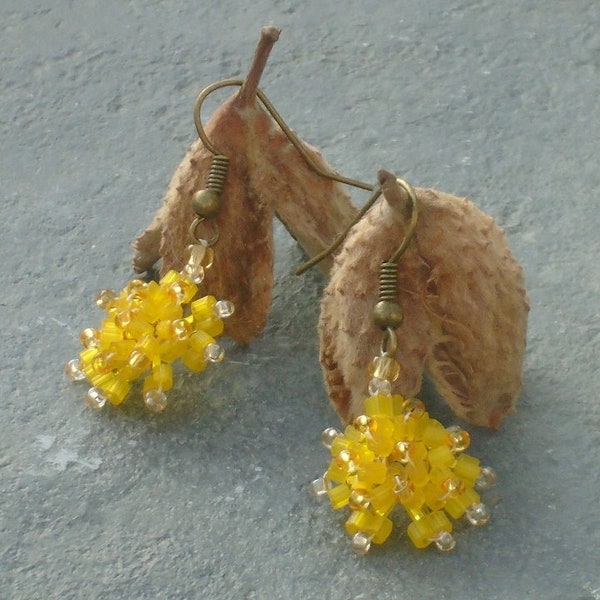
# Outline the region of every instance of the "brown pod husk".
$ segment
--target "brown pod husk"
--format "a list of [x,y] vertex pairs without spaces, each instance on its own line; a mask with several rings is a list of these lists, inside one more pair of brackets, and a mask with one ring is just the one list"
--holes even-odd
[[[209,139],[219,151],[230,159],[229,170],[221,198],[223,207],[215,219],[220,233],[215,249],[214,267],[207,271],[202,289],[215,296],[233,301],[237,311],[226,323],[225,334],[242,343],[248,343],[264,328],[270,307],[273,272],[272,216],[276,214],[310,257],[325,248],[341,227],[349,223],[357,212],[341,185],[315,173],[270,115],[262,107],[256,98],[256,90],[270,51],[280,32],[272,27],[264,27],[253,62],[243,87],[217,109],[204,127]],[[191,147],[172,178],[163,203],[149,227],[134,242],[133,268],[139,273],[149,269],[162,258],[161,272],[182,267],[189,238],[188,230],[194,216],[190,204],[194,192],[205,187],[213,155],[198,139]],[[324,169],[330,170],[315,148],[303,143],[306,152]],[[332,263],[326,260],[322,268],[327,271]]]
[[[392,388],[410,398],[420,390],[423,372],[427,370],[440,393],[457,415],[476,425],[498,427],[503,417],[512,410],[520,390],[527,321],[528,305],[522,268],[510,252],[503,231],[471,201],[433,190],[416,188],[420,216],[413,239],[399,262],[399,298],[404,310],[404,320],[398,329],[398,358],[403,370]],[[336,258],[322,302],[320,323],[321,363],[331,402],[344,421],[348,422],[363,412],[363,404],[367,394],[369,364],[379,350],[383,333],[372,323],[372,310],[377,300],[380,264],[395,252],[407,229],[406,202],[393,175],[383,171],[379,174],[386,199],[374,206],[351,231]]]

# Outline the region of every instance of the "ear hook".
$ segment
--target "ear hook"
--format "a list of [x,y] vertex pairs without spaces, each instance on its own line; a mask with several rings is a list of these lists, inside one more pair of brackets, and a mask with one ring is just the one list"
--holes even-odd
[[[325,170],[317,164],[306,150],[302,142],[289,127],[262,90],[257,88],[256,95],[292,144],[308,164],[317,174],[334,181],[373,192],[371,196],[344,231],[336,235],[330,246],[296,269],[295,274],[300,275],[335,251],[344,240],[348,232],[366,213],[382,194],[382,189],[360,181],[342,176],[332,171]],[[226,79],[214,83],[203,89],[197,97],[194,108],[194,121],[199,137],[206,148],[217,157],[223,156],[208,137],[202,123],[201,110],[204,101],[211,93],[225,87],[240,87],[244,84],[244,80],[234,79]],[[407,183],[402,180],[398,179],[398,184],[406,190],[410,198],[412,206],[412,216],[408,231],[401,245],[389,262],[396,261],[404,251],[412,236],[418,216],[416,198],[413,188]]]
[[[260,89],[256,89],[256,95],[293,145],[313,170],[318,174],[326,178],[345,184],[370,191],[374,190],[374,186],[360,181],[344,177],[336,173],[324,169],[314,162],[313,158],[307,153],[301,141],[288,126],[284,120],[264,93]],[[194,122],[200,138],[207,149],[215,155],[221,154],[209,139],[202,124],[201,115],[201,108],[204,101],[210,94],[219,89],[226,87],[234,86],[241,87],[245,81],[236,79],[227,79],[212,84],[205,88],[198,96],[194,108]]]

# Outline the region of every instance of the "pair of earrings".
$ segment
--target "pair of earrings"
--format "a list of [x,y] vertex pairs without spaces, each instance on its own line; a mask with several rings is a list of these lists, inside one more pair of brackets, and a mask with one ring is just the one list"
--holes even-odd
[[[144,404],[155,413],[167,408],[175,360],[197,373],[225,358],[218,340],[223,333],[246,344],[264,327],[272,282],[271,216],[276,213],[312,258],[298,273],[320,262],[332,276],[322,304],[320,327],[322,364],[330,398],[346,425],[344,431],[327,428],[321,437],[332,458],[328,468],[310,487],[316,496],[328,497],[334,509],[350,507],[346,528],[358,554],[386,540],[392,529],[391,511],[401,503],[409,517],[408,536],[417,548],[433,544],[444,551],[454,548],[451,520],[463,517],[476,526],[488,523],[490,514],[477,493],[495,482],[494,472],[466,453],[470,437],[462,427],[445,427],[428,415],[422,402],[414,398],[425,365],[456,413],[474,423],[495,426],[512,407],[519,387],[526,305],[520,270],[490,219],[481,217],[471,203],[427,190],[416,191],[407,183],[381,170],[377,187],[333,174],[318,153],[291,131],[257,85],[269,53],[280,32],[265,27],[250,71],[245,80],[227,80],[210,85],[199,96],[193,114],[199,138],[174,176],[164,205],[135,246],[134,268],[142,273],[162,257],[162,277],[157,281],[133,280],[119,293],[103,289],[96,301],[105,314],[99,327],[82,330],[80,355],[65,367],[71,380],[90,382],[85,400],[94,410],[124,402],[135,380],[141,379]],[[240,91],[219,108],[204,128],[200,107],[209,94],[228,86],[240,86]],[[360,212],[355,210],[339,183],[372,191],[371,198]],[[481,307],[475,302],[492,287],[499,299]],[[467,323],[483,310],[492,317],[492,324]],[[510,366],[482,368],[502,354]],[[463,245],[449,257],[439,253],[457,240]],[[475,346],[484,354],[479,365],[468,352]],[[491,398],[485,403],[476,398],[488,384]],[[456,232],[440,230],[440,223],[456,225]],[[508,314],[516,325],[502,331]],[[472,265],[466,273],[455,266],[462,262]],[[456,317],[455,305],[469,317]],[[341,235],[333,230],[341,224],[346,228]],[[473,230],[467,236],[460,234],[461,227]],[[332,265],[330,257],[341,246]]]

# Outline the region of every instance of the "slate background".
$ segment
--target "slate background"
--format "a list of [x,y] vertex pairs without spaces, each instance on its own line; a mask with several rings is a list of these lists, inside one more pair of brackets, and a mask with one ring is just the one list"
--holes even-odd
[[[201,3],[143,0],[93,2],[5,0],[0,7],[1,264],[0,491],[0,598],[326,598],[600,599],[598,346],[600,341],[598,243],[600,48],[600,5],[592,0],[528,3],[511,0],[350,1],[326,4],[312,0]],[[100,287],[121,287],[131,276],[129,242],[148,222],[193,135],[192,108],[197,92],[216,79],[244,76],[262,24],[282,28],[261,85],[291,125],[345,175],[371,181],[382,166],[417,184],[471,197],[501,224],[525,269],[532,308],[520,410],[496,432],[474,430],[472,451],[497,469],[501,484],[488,496],[495,510],[489,527],[460,533],[457,550],[449,555],[411,549],[400,526],[386,545],[362,560],[350,553],[342,526],[344,517],[307,495],[307,485],[327,464],[319,431],[338,420],[326,402],[317,359],[316,321],[323,280],[317,272],[296,279],[288,273],[303,257],[295,242],[277,225],[277,283],[270,322],[262,337],[246,349],[228,345],[229,361],[198,378],[182,372],[170,409],[161,416],[147,415],[138,405],[94,415],[80,402],[85,389],[65,382],[62,364],[77,353],[79,331],[99,319],[92,300]],[[434,416],[449,424],[455,420],[428,385],[422,394]]]

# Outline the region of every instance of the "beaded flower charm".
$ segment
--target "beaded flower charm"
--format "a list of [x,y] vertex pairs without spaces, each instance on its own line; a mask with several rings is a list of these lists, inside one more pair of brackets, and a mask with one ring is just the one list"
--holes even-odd
[[[224,330],[223,320],[234,313],[234,303],[207,295],[195,300],[206,271],[213,265],[214,253],[212,247],[218,239],[218,230],[213,220],[219,210],[220,196],[227,171],[228,158],[216,155],[208,179],[207,189],[196,192],[192,198],[192,207],[196,216],[190,228],[191,245],[187,247],[187,262],[181,271],[169,270],[158,282],[152,281],[133,280],[118,294],[108,289],[101,291],[95,303],[107,313],[99,329],[87,328],[81,333],[80,340],[83,348],[78,357],[66,363],[66,372],[73,382],[87,380],[92,384],[85,397],[86,404],[95,409],[101,409],[108,403],[118,406],[125,400],[135,379],[143,378],[143,397],[146,408],[159,413],[167,406],[166,392],[174,385],[172,363],[178,359],[193,372],[201,372],[210,363],[222,362],[225,350],[215,340]],[[204,220],[211,220],[214,232],[208,241],[197,236],[197,229]]]
[[470,435],[460,427],[445,427],[438,421],[430,417],[421,401],[391,393],[391,385],[399,376],[401,368],[395,357],[397,346],[396,330],[403,321],[402,309],[397,300],[398,260],[409,242],[418,219],[418,208],[414,190],[405,181],[397,180],[410,196],[412,207],[411,223],[404,240],[390,260],[382,264],[380,278],[380,296],[373,313],[373,322],[384,331],[380,354],[373,359],[370,370],[369,396],[364,403],[364,414],[359,416],[341,432],[331,427],[323,432],[322,441],[331,454],[331,461],[324,475],[312,482],[312,491],[317,496],[327,496],[335,510],[347,506],[352,510],[345,526],[352,539],[352,547],[358,554],[365,555],[373,544],[382,544],[391,533],[393,525],[390,515],[397,504],[402,505],[409,517],[408,537],[417,548],[424,548],[433,543],[441,550],[448,551],[455,547],[452,520],[464,516],[473,525],[485,525],[490,519],[490,512],[477,493],[495,483],[496,476],[491,468],[481,466],[478,459],[464,453],[470,442]]

